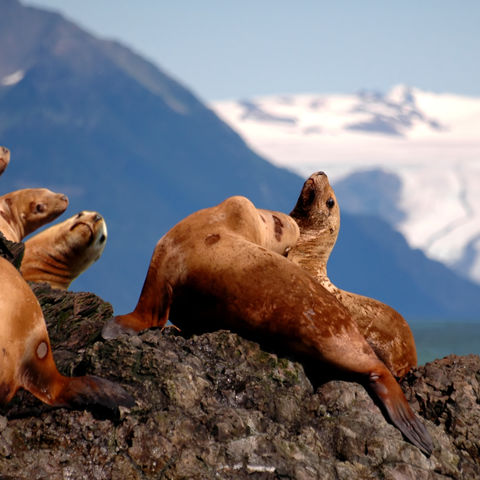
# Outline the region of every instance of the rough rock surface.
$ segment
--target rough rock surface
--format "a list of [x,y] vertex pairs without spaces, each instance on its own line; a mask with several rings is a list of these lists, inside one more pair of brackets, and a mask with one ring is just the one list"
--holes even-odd
[[480,479],[480,358],[450,356],[418,368],[402,383],[414,409],[423,416],[434,441],[435,450],[429,459],[403,438],[399,431],[389,424],[361,385],[351,382],[336,380],[313,387],[301,364],[263,350],[256,344],[226,330],[185,338],[173,329],[147,331],[138,336],[103,341],[100,337],[101,326],[112,313],[111,306],[92,294],[61,292],[36,284],[34,289],[44,310],[59,370],[68,375],[91,373],[120,382],[136,399],[137,405],[130,410],[122,409],[116,418],[105,418],[95,412],[54,409],[42,404],[26,392],[19,392],[11,403],[0,411],[0,479],[263,479],[392,479]]
[[5,238],[2,232],[0,230],[0,256],[6,259],[12,263],[17,269],[20,268],[21,262],[23,258],[25,247],[23,242],[13,242]]

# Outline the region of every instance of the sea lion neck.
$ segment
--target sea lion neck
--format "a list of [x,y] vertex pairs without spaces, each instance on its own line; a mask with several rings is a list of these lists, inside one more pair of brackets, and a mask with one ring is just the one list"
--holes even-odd
[[[296,243],[288,252],[288,259],[299,265],[306,270],[318,280],[328,279],[327,272],[327,265],[330,254],[334,246],[336,239],[336,234],[333,239],[328,230],[304,229],[300,226],[301,234]],[[315,262],[312,262],[312,258],[315,258]]]
[[19,209],[15,208],[14,201],[10,196],[16,192],[11,193],[3,196],[0,200],[0,214],[7,224],[6,227],[10,228],[11,232],[2,232],[10,241],[19,241],[26,235],[24,221],[19,211]]
[[311,175],[304,184],[296,204],[290,215],[296,222],[299,228],[300,236],[295,244],[288,253],[288,258],[303,267],[319,281],[329,281],[327,274],[327,263],[336,242],[340,227],[340,210],[336,201],[335,195],[324,172],[318,172]]

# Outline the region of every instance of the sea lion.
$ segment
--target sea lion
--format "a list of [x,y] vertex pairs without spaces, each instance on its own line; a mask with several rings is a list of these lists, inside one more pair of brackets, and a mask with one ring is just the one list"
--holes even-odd
[[3,146],[0,146],[0,176],[4,172],[8,165],[10,161],[10,153],[9,149]]
[[0,401],[3,405],[10,401],[19,388],[26,389],[43,402],[53,406],[80,408],[90,405],[96,405],[113,410],[119,405],[132,406],[134,402],[132,397],[120,386],[110,381],[93,376],[65,377],[58,372],[53,357],[45,322],[41,308],[34,294],[20,274],[8,261],[0,257]]
[[296,205],[290,214],[299,225],[301,234],[296,244],[289,251],[288,258],[306,270],[315,278],[346,307],[357,324],[361,332],[377,355],[397,378],[403,378],[407,372],[417,365],[417,355],[413,335],[406,321],[396,310],[377,300],[340,289],[331,282],[327,274],[327,263],[338,236],[340,225],[340,209],[333,190],[325,173],[317,172],[310,176],[305,182]]
[[298,239],[300,234],[299,228],[296,222],[292,222],[290,217],[280,212],[262,209],[257,209],[258,216],[262,222],[257,222],[258,232],[260,236],[258,240],[258,244],[266,248],[287,257],[288,252]]
[[[185,333],[225,328],[259,337],[271,337],[294,352],[304,355],[328,369],[339,369],[355,375],[367,384],[383,405],[391,420],[410,441],[429,455],[432,449],[432,441],[422,422],[415,416],[394,377],[368,344],[346,308],[305,270],[281,255],[293,243],[287,242],[274,251],[265,248],[267,244],[276,244],[270,239],[263,239],[259,229],[260,213],[246,197],[231,197],[217,206],[198,211],[181,221],[161,238],[155,248],[139,300],[133,312],[115,317],[106,324],[102,333],[105,338],[112,338],[122,330],[137,332],[147,328],[165,325],[168,319]],[[288,216],[282,213],[279,218],[284,225],[289,223]]]
[[19,190],[0,196],[0,230],[9,241],[20,242],[23,238],[35,230],[56,218],[64,212],[68,205],[68,199],[66,195],[60,193],[56,193],[44,188],[33,188]]
[[99,213],[90,211],[82,211],[68,219],[44,230],[25,241],[25,251],[20,270],[25,280],[35,282],[45,282],[54,288],[66,290],[74,279],[99,259],[105,247],[107,238],[107,229],[105,221]]

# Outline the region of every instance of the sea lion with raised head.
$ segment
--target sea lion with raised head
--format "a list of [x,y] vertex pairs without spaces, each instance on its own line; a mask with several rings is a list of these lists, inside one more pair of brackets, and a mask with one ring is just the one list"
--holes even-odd
[[96,405],[113,410],[119,405],[132,406],[134,402],[131,396],[120,386],[107,380],[93,376],[65,377],[58,372],[53,357],[45,322],[41,308],[33,292],[17,270],[6,260],[0,257],[0,403],[8,403],[20,388],[27,390],[43,402],[53,406],[79,408]]
[[19,242],[26,236],[42,226],[52,221],[64,212],[68,205],[68,199],[66,195],[60,193],[56,193],[44,188],[33,188],[19,190],[0,196],[0,230],[9,241]]
[[99,213],[90,211],[82,211],[68,219],[44,230],[25,241],[25,251],[20,269],[25,280],[35,282],[45,282],[54,288],[66,290],[74,279],[99,259],[105,247],[107,238],[107,229],[105,220]]
[[336,242],[340,226],[340,209],[334,192],[325,173],[317,172],[310,176],[305,182],[296,205],[290,215],[295,219],[300,228],[300,236],[296,244],[289,251],[288,258],[306,270],[315,278],[346,307],[357,324],[360,331],[378,356],[396,377],[401,378],[417,364],[416,348],[412,333],[406,321],[396,310],[377,300],[340,289],[331,282],[327,274],[327,262]]
[[[245,197],[231,197],[217,206],[199,211],[182,220],[161,238],[155,248],[139,300],[133,312],[113,318],[106,324],[102,333],[105,338],[112,338],[123,330],[136,332],[152,327],[165,325],[168,319],[186,333],[198,332],[221,328],[226,328],[260,337],[268,336],[297,353],[308,356],[324,368],[339,369],[355,375],[367,385],[383,405],[391,420],[411,442],[428,454],[432,451],[432,441],[422,422],[414,414],[394,377],[368,344],[346,308],[306,271],[282,255],[285,249],[295,245],[296,235],[284,242],[281,231],[275,240],[262,238],[260,211]],[[295,221],[284,214],[278,214],[279,220],[285,225]],[[265,248],[271,244],[279,246],[275,251]]]
[[9,149],[3,146],[0,146],[0,176],[4,172],[8,165],[10,161],[10,153]]

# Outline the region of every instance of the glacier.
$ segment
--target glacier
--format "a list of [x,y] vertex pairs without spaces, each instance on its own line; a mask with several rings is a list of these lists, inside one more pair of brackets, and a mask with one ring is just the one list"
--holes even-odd
[[385,93],[365,90],[352,94],[311,94],[271,95],[247,99],[212,102],[210,106],[221,118],[243,136],[249,146],[274,164],[285,167],[305,177],[318,170],[325,170],[333,185],[354,172],[379,169],[398,175],[402,185],[397,207],[405,214],[393,226],[404,235],[412,248],[419,248],[430,258],[441,261],[461,274],[480,284],[480,98],[447,93],[435,93],[404,85],[397,85]]

